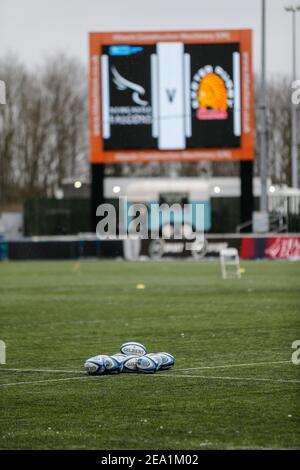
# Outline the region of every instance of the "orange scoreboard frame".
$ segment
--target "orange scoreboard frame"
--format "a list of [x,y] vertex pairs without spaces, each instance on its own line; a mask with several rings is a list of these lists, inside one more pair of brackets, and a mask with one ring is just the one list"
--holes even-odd
[[91,163],[115,163],[160,161],[231,160],[252,160],[254,156],[254,126],[252,60],[252,31],[248,29],[230,30],[144,32],[113,32],[101,33],[93,32],[89,34],[90,49],[89,78],[90,157]]

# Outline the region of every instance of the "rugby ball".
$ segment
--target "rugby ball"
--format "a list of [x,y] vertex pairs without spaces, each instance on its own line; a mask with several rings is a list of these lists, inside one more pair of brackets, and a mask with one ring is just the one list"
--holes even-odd
[[159,362],[156,357],[145,355],[143,356],[138,358],[137,363],[137,368],[139,372],[148,373],[154,373],[158,370],[159,366]]
[[106,356],[106,358],[104,360],[105,369],[105,373],[110,374],[117,374],[121,372],[123,368],[123,362],[119,360],[115,357],[111,356]]
[[128,356],[124,354],[120,353],[115,353],[117,354],[114,354],[110,357],[117,359],[118,361],[123,363],[124,361]]
[[158,363],[158,367],[157,371],[158,370],[162,368],[163,361],[161,356],[160,353],[148,353],[147,356],[148,356],[155,359]]
[[104,374],[105,370],[105,360],[106,356],[101,355],[97,355],[86,360],[84,366],[88,375],[100,375]]
[[163,352],[156,353],[161,357],[162,361],[161,369],[164,370],[164,369],[168,369],[173,366],[174,366],[175,362],[175,358],[171,354],[164,352]]
[[120,348],[120,352],[123,354],[128,355],[132,355],[141,356],[146,354],[147,352],[146,347],[143,345],[139,343],[135,342],[129,342],[122,344],[122,346]]
[[136,356],[132,355],[131,356],[127,356],[125,360],[123,362],[123,367],[122,372],[129,373],[138,372],[137,365],[137,361],[139,360],[140,356]]

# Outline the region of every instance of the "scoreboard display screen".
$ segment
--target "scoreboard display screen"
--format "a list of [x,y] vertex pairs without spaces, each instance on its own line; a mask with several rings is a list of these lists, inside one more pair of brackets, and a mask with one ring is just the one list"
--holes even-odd
[[253,159],[253,100],[251,58],[251,31],[247,30],[236,31],[157,33],[90,33],[90,114],[91,162],[127,162],[165,160],[233,159]]

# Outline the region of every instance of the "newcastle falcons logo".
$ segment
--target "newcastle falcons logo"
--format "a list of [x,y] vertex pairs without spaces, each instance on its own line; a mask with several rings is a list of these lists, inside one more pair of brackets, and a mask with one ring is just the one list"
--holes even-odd
[[113,75],[113,81],[117,88],[119,90],[123,91],[128,89],[133,91],[132,96],[132,100],[138,105],[143,106],[147,106],[148,102],[145,100],[141,99],[140,95],[144,95],[145,93],[145,89],[141,86],[137,84],[132,82],[121,76],[121,75],[117,70],[115,66],[111,66],[111,71]]

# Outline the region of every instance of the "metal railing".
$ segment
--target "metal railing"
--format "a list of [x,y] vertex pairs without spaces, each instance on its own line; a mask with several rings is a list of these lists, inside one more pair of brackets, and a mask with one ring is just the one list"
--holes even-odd
[[[287,218],[282,214],[270,214],[269,217],[269,232],[272,233],[279,233],[288,232],[288,227]],[[252,219],[236,226],[236,233],[241,233],[241,231],[247,228],[252,226],[253,220],[252,222]]]

